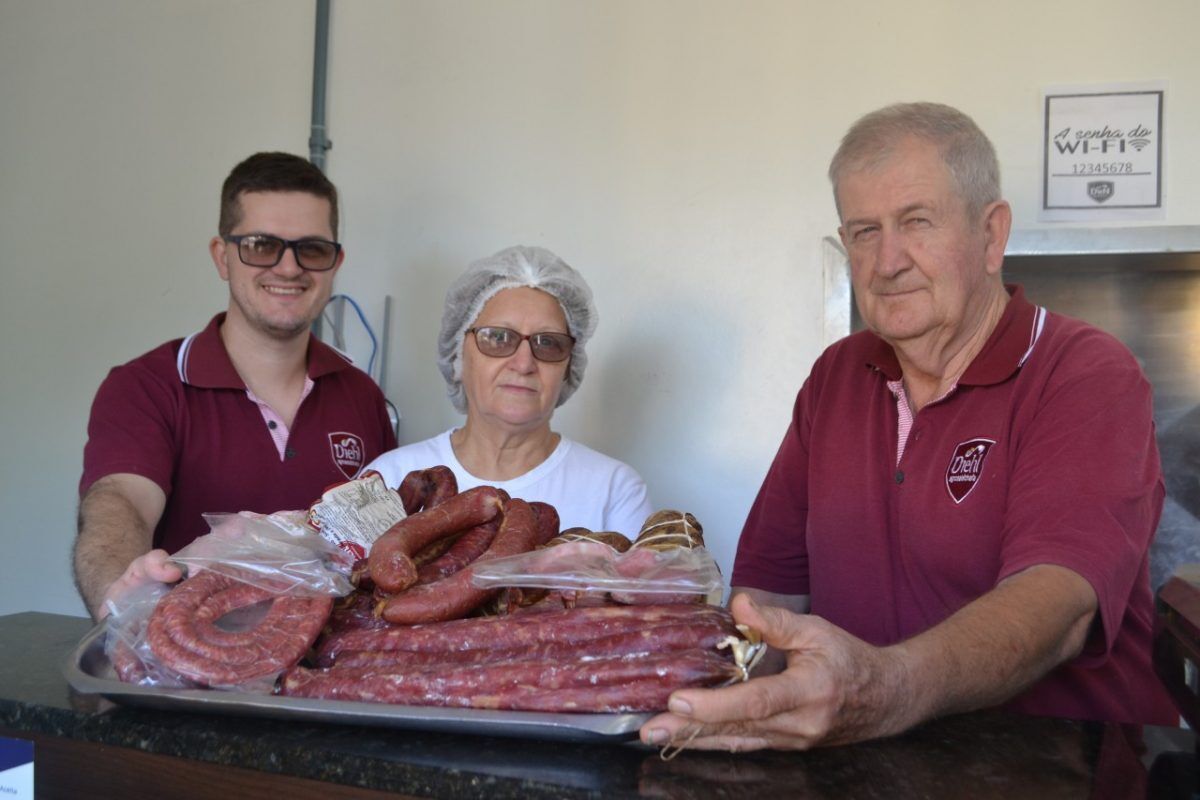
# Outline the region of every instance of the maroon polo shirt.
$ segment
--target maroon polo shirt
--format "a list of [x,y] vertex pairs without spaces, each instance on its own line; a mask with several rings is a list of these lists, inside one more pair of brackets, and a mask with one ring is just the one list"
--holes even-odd
[[877,646],[898,642],[936,625],[1010,575],[1037,564],[1060,564],[1087,579],[1097,593],[1100,623],[1079,658],[1060,666],[1008,705],[1016,710],[1045,715],[1171,725],[1179,719],[1151,668],[1152,599],[1148,576],[1148,549],[1161,512],[1164,490],[1152,419],[1151,389],[1134,358],[1118,340],[1081,322],[1032,306],[1019,287],[1010,287],[1013,296],[995,330],[952,391],[916,414],[901,460],[896,462],[898,427],[896,400],[886,384],[902,377],[894,350],[875,334],[861,331],[834,344],[819,357],[795,402],[793,420],[751,510],[740,539],[731,584],[811,598],[811,611]]
[[307,508],[327,486],[353,478],[364,464],[397,445],[379,386],[343,355],[311,336],[306,360],[313,388],[297,409],[282,459],[264,418],[235,369],[218,332],[224,313],[217,315],[204,330],[188,338],[171,341],[109,372],[93,402],[79,490],[82,496],[97,479],[112,473],[133,473],[153,480],[168,495],[164,513],[154,533],[154,546],[174,552],[209,530],[201,515],[206,512],[275,511]]

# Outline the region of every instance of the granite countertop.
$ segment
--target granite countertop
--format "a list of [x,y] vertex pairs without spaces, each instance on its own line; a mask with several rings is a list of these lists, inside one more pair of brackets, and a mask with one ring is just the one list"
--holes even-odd
[[122,707],[98,696],[77,694],[65,680],[62,667],[92,624],[85,618],[29,612],[0,617],[0,727],[338,784],[431,797],[481,798],[766,797],[782,795],[820,798],[1145,797],[1148,766],[1158,752],[1192,749],[1191,735],[1182,731],[1131,727],[981,712],[938,720],[894,739],[800,753],[761,752],[737,754],[685,751],[669,762],[639,743],[593,744],[448,734],[340,724]]

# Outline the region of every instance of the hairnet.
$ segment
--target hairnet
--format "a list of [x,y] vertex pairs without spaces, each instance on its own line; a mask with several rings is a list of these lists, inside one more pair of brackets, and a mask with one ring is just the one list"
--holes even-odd
[[466,413],[467,401],[462,383],[462,351],[466,332],[478,317],[487,301],[500,291],[508,288],[529,287],[545,291],[557,300],[565,316],[569,332],[575,339],[567,373],[557,403],[560,407],[581,384],[587,361],[585,346],[595,330],[598,320],[591,289],[581,275],[549,250],[537,247],[514,246],[472,263],[447,290],[438,344],[438,366],[447,384],[447,393],[457,410]]

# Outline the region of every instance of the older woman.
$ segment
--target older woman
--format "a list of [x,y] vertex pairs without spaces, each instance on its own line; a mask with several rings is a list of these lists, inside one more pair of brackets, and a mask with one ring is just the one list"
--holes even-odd
[[591,291],[581,275],[547,249],[518,246],[472,263],[447,291],[439,339],[439,365],[455,408],[466,414],[465,425],[421,442],[404,446],[380,456],[366,467],[380,472],[389,486],[397,487],[409,471],[444,464],[454,472],[461,492],[482,483],[501,487],[514,497],[551,503],[558,511],[563,529],[578,526],[596,530],[615,530],[634,538],[651,510],[644,482],[631,467],[555,433],[549,425],[555,408],[565,402],[581,384],[587,360],[584,348],[598,322]]

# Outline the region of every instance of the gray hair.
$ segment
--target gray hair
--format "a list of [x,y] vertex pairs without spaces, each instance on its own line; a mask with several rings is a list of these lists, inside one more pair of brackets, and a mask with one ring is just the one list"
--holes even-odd
[[911,136],[938,146],[941,157],[956,184],[968,212],[973,217],[981,213],[984,207],[1001,198],[999,165],[993,145],[970,117],[951,106],[927,102],[893,104],[867,114],[854,123],[844,137],[830,164],[828,175],[833,185],[835,203],[841,219],[838,185],[845,173],[875,168],[887,161],[898,144]]
[[447,289],[438,343],[438,366],[447,384],[447,393],[458,412],[467,413],[467,400],[462,383],[462,352],[467,329],[475,322],[488,300],[504,289],[522,287],[536,288],[554,297],[564,313],[569,332],[575,339],[566,376],[556,404],[560,407],[581,384],[587,361],[585,346],[596,329],[598,317],[591,290],[581,275],[548,249],[536,247],[514,246],[475,262]]

